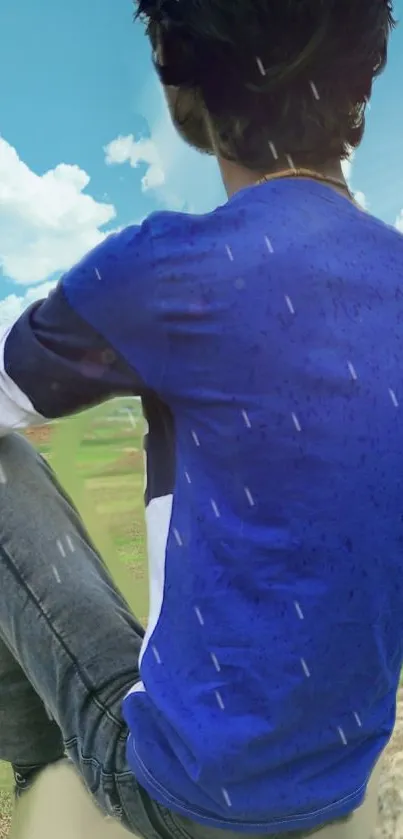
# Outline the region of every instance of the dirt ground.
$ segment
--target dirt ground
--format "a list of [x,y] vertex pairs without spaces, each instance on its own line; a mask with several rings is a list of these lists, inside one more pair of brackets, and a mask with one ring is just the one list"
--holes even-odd
[[13,807],[13,801],[12,797],[8,791],[0,790],[0,839],[5,839],[9,836],[9,832],[11,823],[11,819]]
[[50,442],[53,432],[53,427],[48,425],[44,425],[35,428],[35,427],[25,430],[25,436],[30,440],[33,445],[38,446],[46,445]]
[[384,764],[379,793],[379,826],[375,832],[374,839],[403,839],[403,687],[399,692],[397,719],[394,733],[385,753]]

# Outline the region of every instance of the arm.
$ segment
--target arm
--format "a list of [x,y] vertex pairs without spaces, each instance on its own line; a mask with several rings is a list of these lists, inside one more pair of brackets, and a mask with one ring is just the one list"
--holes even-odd
[[156,365],[153,360],[162,348],[158,332],[158,310],[151,240],[146,224],[140,227],[132,227],[108,238],[65,276],[48,298],[30,307],[2,338],[0,348],[0,434],[71,414],[117,395],[140,395],[150,387],[137,367],[136,358],[145,375],[150,371],[151,379],[155,379]]

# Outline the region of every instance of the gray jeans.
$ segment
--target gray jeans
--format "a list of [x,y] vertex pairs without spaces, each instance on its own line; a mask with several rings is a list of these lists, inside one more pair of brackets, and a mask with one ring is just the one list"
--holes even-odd
[[[117,816],[129,830],[148,839],[214,839],[235,839],[239,834],[202,827],[169,811],[150,799],[130,772],[125,755],[127,729],[121,715],[122,698],[139,677],[138,659],[144,631],[113,582],[70,500],[65,496],[49,466],[21,436],[11,435],[0,441],[0,758],[13,764],[21,775],[36,767],[44,767],[66,753],[74,763],[89,790],[104,813]],[[295,832],[289,838],[309,835]]]

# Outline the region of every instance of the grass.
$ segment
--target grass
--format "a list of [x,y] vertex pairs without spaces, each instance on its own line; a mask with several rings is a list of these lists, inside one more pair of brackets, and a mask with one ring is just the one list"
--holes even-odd
[[[148,605],[148,588],[143,498],[143,490],[142,419],[139,404],[134,400],[121,399],[42,429],[31,430],[27,435],[53,466],[61,482],[81,512],[91,536],[108,564],[116,583],[120,586],[134,611],[142,621],[146,621]],[[0,761],[0,839],[8,836],[12,807],[11,785],[12,781],[9,765]]]
[[13,810],[13,802],[12,797],[7,789],[0,788],[0,839],[6,839],[9,835],[10,828]]

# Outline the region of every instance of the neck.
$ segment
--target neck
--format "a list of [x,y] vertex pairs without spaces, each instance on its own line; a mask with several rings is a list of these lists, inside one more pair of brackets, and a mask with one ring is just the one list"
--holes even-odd
[[[230,197],[240,190],[256,184],[263,176],[275,177],[276,173],[293,167],[287,162],[264,172],[254,172],[234,163],[219,157],[217,159],[223,181],[228,197]],[[326,164],[314,165],[307,167],[302,167],[310,170],[326,178],[334,178],[340,181],[340,188],[334,186],[332,187],[345,196],[348,187],[342,170],[341,161],[337,160]],[[294,161],[294,166],[299,169],[298,161]]]

